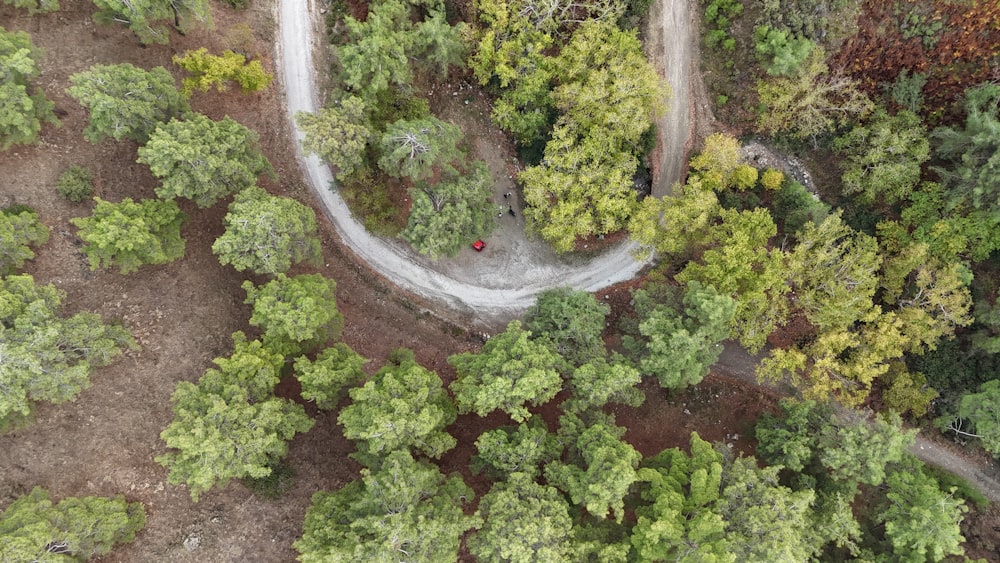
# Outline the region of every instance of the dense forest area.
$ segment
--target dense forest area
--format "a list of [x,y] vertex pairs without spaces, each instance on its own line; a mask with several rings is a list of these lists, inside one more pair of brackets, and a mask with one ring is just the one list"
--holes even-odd
[[[413,303],[387,315],[390,290],[359,277],[315,212],[288,147],[294,140],[259,111],[280,109],[265,44],[273,39],[273,9],[243,0],[2,0],[19,30],[0,26],[0,154],[13,179],[24,164],[47,159],[56,126],[75,123],[66,145],[87,143],[115,159],[56,159],[42,195],[11,184],[0,215],[0,436],[13,457],[34,440],[54,449],[50,429],[91,424],[98,411],[63,427],[50,421],[82,408],[92,383],[117,369],[154,377],[144,383],[122,376],[100,391],[158,439],[138,440],[119,427],[108,441],[127,441],[157,485],[107,491],[110,480],[64,488],[57,477],[38,487],[29,467],[11,465],[0,496],[0,559],[14,561],[108,559],[366,561],[930,561],[997,558],[996,515],[981,491],[909,453],[919,429],[1000,455],[1000,303],[1000,174],[1000,5],[944,0],[702,0],[697,6],[703,69],[717,121],[694,150],[685,180],[662,199],[647,193],[654,118],[670,100],[670,90],[644,55],[640,30],[651,4],[643,0],[415,0],[331,1],[324,5],[329,65],[323,110],[295,116],[306,149],[335,167],[339,189],[359,221],[381,236],[401,239],[431,260],[454,255],[497,226],[492,172],[460,126],[435,113],[446,84],[461,82],[490,101],[489,120],[518,150],[517,187],[529,233],[563,254],[627,233],[655,263],[643,278],[600,296],[569,288],[543,290],[531,310],[482,341],[456,325],[432,326]],[[716,441],[720,428],[706,425],[668,443],[666,429],[640,423],[648,410],[693,409],[726,341],[760,357],[755,376],[764,387],[751,421]],[[205,504],[247,506],[247,520],[276,518],[269,546],[232,531],[209,557],[201,529],[175,539],[162,529],[185,524],[177,512]],[[128,57],[89,56],[61,75],[32,40],[64,22],[94,28],[90,41],[112,40]],[[119,314],[124,297],[103,287],[127,284],[159,315],[175,299],[179,319],[212,312],[151,365],[143,356],[161,348],[144,313]],[[213,507],[203,527],[234,516]],[[267,127],[263,135],[229,113]]]

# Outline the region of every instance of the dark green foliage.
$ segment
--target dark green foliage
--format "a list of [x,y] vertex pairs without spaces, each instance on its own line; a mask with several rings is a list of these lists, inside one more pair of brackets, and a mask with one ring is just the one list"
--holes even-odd
[[41,91],[30,87],[29,81],[39,75],[40,71],[36,60],[41,58],[41,52],[31,43],[30,36],[24,31],[8,32],[0,26],[0,152],[15,144],[29,144],[36,141],[41,128],[41,122],[59,123],[53,112],[53,105]]
[[787,181],[781,185],[780,191],[775,195],[774,204],[774,214],[780,223],[782,233],[793,234],[797,232],[809,221],[819,225],[831,211],[830,206],[826,204],[815,195],[808,191],[801,183],[793,181]]
[[240,10],[245,9],[249,6],[250,0],[225,0],[226,4],[235,9],[239,9]]
[[50,499],[48,491],[36,486],[29,494],[18,498],[0,514],[0,560],[13,562],[18,561],[61,562],[86,561],[94,557],[108,554],[116,544],[124,544],[134,541],[136,533],[146,525],[146,517],[143,506],[140,502],[127,502],[122,495],[111,498],[90,496],[65,498],[55,505]]
[[843,194],[859,193],[865,200],[891,204],[907,197],[919,182],[921,174],[921,166],[930,158],[930,147],[926,130],[918,116],[906,109],[890,116],[884,109],[879,108],[862,124],[856,125],[850,132],[834,141],[834,148],[846,157],[843,177]]
[[94,188],[93,181],[93,176],[89,168],[78,165],[73,165],[64,171],[58,179],[56,189],[59,194],[70,201],[75,202],[80,202],[90,199],[93,195]]
[[413,200],[406,229],[400,235],[420,253],[435,259],[445,256],[454,257],[472,241],[485,238],[492,232],[496,225],[496,206],[491,199],[493,182],[486,164],[477,160],[464,175],[448,166],[436,184],[421,180],[410,192]]
[[248,280],[242,286],[247,293],[246,303],[254,307],[249,323],[261,328],[263,344],[271,350],[288,356],[310,351],[332,339],[338,338],[343,325],[343,317],[337,309],[335,294],[336,282],[319,274],[306,274],[289,278],[284,274],[278,274],[273,280],[257,288]]
[[131,139],[143,144],[157,126],[189,111],[188,103],[177,89],[172,75],[161,66],[148,71],[124,63],[112,65],[95,65],[86,71],[70,76],[71,87],[66,91],[90,112],[90,120],[83,134],[89,141],[96,143],[108,136],[116,140]]
[[52,286],[37,286],[30,275],[13,275],[0,279],[0,340],[3,344],[3,360],[0,364],[0,431],[21,422],[29,416],[35,401],[58,403],[72,400],[90,385],[90,375],[94,367],[108,366],[126,347],[136,347],[128,330],[120,326],[105,325],[99,316],[91,313],[78,313],[69,318],[58,316],[64,294]]
[[978,354],[969,349],[968,344],[958,340],[943,340],[937,347],[922,354],[909,356],[906,360],[910,371],[923,373],[932,387],[948,397],[976,388],[1000,372],[1000,356],[989,354]]
[[953,420],[947,415],[938,420],[939,427],[947,425],[944,429],[954,431],[962,437],[971,437],[978,438],[984,449],[994,455],[1000,454],[1000,379],[993,379],[982,384],[979,388],[979,392],[964,394],[960,400]]
[[857,19],[860,13],[861,2],[857,0],[761,0],[760,4],[762,11],[759,22],[773,28],[787,31],[793,36],[806,38],[829,47],[837,47],[841,41],[852,35],[857,28]]
[[11,274],[22,267],[27,260],[32,260],[36,256],[30,247],[41,245],[48,241],[50,234],[49,229],[41,222],[34,210],[28,207],[11,206],[3,209],[0,213],[0,276]]
[[733,52],[736,43],[728,34],[730,26],[733,20],[743,13],[743,4],[738,0],[707,0],[704,13],[705,27],[705,42],[711,48],[721,48],[725,51]]
[[755,27],[754,34],[755,53],[770,76],[789,76],[795,73],[803,62],[807,59],[815,45],[811,40],[794,36],[787,31],[763,25]]
[[92,270],[117,266],[121,274],[128,274],[147,264],[166,264],[184,256],[185,243],[180,234],[180,228],[187,218],[174,201],[165,201],[157,199],[135,202],[129,197],[116,204],[95,197],[96,204],[91,216],[71,219],[71,223],[78,227],[78,235],[83,242],[82,252],[87,255]]
[[378,469],[361,469],[361,478],[334,492],[319,492],[314,495],[305,517],[303,536],[293,544],[303,563],[317,563],[335,561],[404,561],[418,563],[435,563],[458,560],[458,551],[462,535],[479,522],[478,518],[464,515],[462,506],[473,500],[473,492],[458,475],[444,476],[435,465],[421,461],[415,461],[406,450],[389,453]]
[[59,4],[58,0],[3,0],[3,3],[19,8],[26,8],[29,14],[45,13],[55,11],[59,9]]
[[189,31],[195,23],[211,28],[211,17],[207,0],[92,0],[99,10],[93,16],[95,22],[103,24],[123,24],[133,33],[140,44],[154,43],[165,44],[169,42],[169,30],[163,22],[168,21],[175,24],[176,29],[181,33]]
[[401,120],[388,125],[379,142],[380,157],[377,164],[383,171],[396,178],[406,177],[413,181],[425,180],[434,175],[435,171],[448,172],[453,170],[454,163],[464,158],[465,153],[457,147],[462,138],[461,128],[430,116],[416,120],[406,121]]
[[341,411],[338,420],[347,438],[357,442],[357,452],[352,457],[370,467],[377,467],[388,453],[398,450],[411,450],[437,459],[456,445],[456,439],[443,430],[456,419],[455,407],[443,386],[440,376],[416,363],[412,350],[396,350],[385,366],[365,385],[350,390],[351,404]]
[[283,462],[277,462],[271,469],[270,474],[258,478],[250,477],[245,477],[240,481],[257,496],[269,499],[275,499],[279,498],[289,491],[294,485],[293,479],[295,475],[295,469],[290,465]]
[[576,365],[580,365],[605,356],[606,350],[601,336],[605,327],[605,319],[610,311],[609,306],[596,300],[592,294],[566,287],[545,290],[538,295],[535,303],[526,314],[526,326],[535,337],[545,337],[555,346],[555,350],[564,358]]
[[513,473],[518,472],[537,477],[541,471],[541,466],[557,458],[562,452],[563,448],[556,435],[549,433],[544,422],[536,417],[527,422],[514,426],[505,426],[484,432],[476,441],[477,454],[472,456],[471,468],[476,475],[484,470],[495,479],[506,479]]
[[364,380],[365,374],[362,367],[368,360],[353,351],[347,344],[340,342],[322,351],[313,362],[304,356],[297,358],[294,365],[296,376],[302,386],[302,398],[315,402],[318,408],[325,410],[335,409],[341,399],[347,396],[348,388],[358,384]]
[[887,85],[887,92],[893,101],[900,107],[913,113],[918,113],[923,107],[924,100],[923,89],[927,81],[927,73],[910,73],[909,69],[902,69],[893,83]]
[[387,175],[379,175],[370,168],[366,167],[357,171],[343,180],[343,187],[333,185],[331,189],[339,190],[351,210],[353,215],[361,221],[367,231],[379,236],[388,237],[395,237],[400,233],[404,226],[399,210],[395,207],[389,196]]
[[295,434],[308,431],[315,422],[306,415],[303,406],[273,395],[279,380],[279,371],[284,362],[283,356],[269,351],[258,341],[248,342],[241,332],[233,334],[234,350],[228,358],[215,358],[218,369],[208,369],[195,385],[186,381],[180,382],[171,397],[175,419],[159,435],[171,451],[155,459],[169,469],[169,483],[186,484],[193,500],[197,502],[201,494],[217,485],[224,486],[234,477],[260,479],[269,476],[288,451],[288,443]]
[[294,264],[307,260],[317,260],[321,255],[321,251],[315,214],[313,209],[291,198],[271,195],[259,187],[253,186],[239,192],[231,203],[225,218],[226,230],[212,245],[212,250],[223,265],[231,265],[238,271],[250,270],[258,274],[273,275],[288,271]]

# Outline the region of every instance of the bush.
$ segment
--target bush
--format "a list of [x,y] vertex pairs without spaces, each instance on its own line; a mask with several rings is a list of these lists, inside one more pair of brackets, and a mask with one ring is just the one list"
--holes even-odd
[[783,233],[790,234],[797,232],[809,221],[819,224],[830,212],[830,207],[824,203],[806,189],[801,183],[791,181],[785,183],[779,192],[775,195],[774,204],[774,215],[781,224]]
[[341,194],[351,210],[352,214],[359,218],[368,231],[379,236],[394,237],[398,235],[405,226],[398,209],[393,205],[384,181],[379,181],[371,170],[366,168],[356,172],[342,182]]
[[235,9],[243,9],[247,8],[249,4],[249,0],[224,0],[226,4]]
[[74,164],[61,174],[57,182],[57,192],[62,196],[72,202],[79,202],[92,198],[94,190],[92,173],[88,168]]

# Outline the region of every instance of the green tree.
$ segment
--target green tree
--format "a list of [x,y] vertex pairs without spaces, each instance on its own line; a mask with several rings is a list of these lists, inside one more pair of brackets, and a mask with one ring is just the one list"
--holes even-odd
[[596,300],[593,295],[587,292],[566,287],[560,287],[542,291],[536,298],[535,304],[527,311],[525,324],[527,329],[537,336],[546,338],[554,344],[557,353],[577,366],[606,356],[606,351],[602,336],[605,326],[605,320],[610,311],[609,306]]
[[966,120],[964,128],[942,127],[935,129],[931,134],[936,156],[946,162],[947,166],[936,166],[932,168],[941,178],[946,191],[946,198],[950,208],[963,204],[985,211],[994,216],[1000,215],[1000,132],[1000,108],[1000,84],[985,84],[966,90],[965,95]]
[[457,560],[462,535],[477,523],[477,518],[463,514],[463,505],[473,499],[474,493],[457,474],[446,478],[435,465],[422,461],[415,461],[406,450],[389,453],[378,470],[361,469],[361,478],[334,492],[319,492],[314,495],[305,517],[303,536],[293,544],[304,563],[335,561],[400,561],[433,563]]
[[687,183],[681,187],[678,194],[661,198],[651,197],[645,198],[631,219],[628,226],[632,239],[643,247],[642,253],[656,252],[666,259],[671,259],[683,255],[693,248],[698,248],[710,242],[712,227],[720,216],[721,206],[715,193],[702,185],[700,177],[689,175]]
[[728,187],[734,187],[743,190],[753,187],[756,182],[757,176],[756,169],[748,164],[742,162],[741,147],[737,139],[725,133],[715,133],[706,138],[701,152],[689,160],[690,168],[695,171],[701,182],[702,188],[718,191]]
[[475,532],[468,538],[467,544],[471,553],[480,561],[487,563],[509,562],[514,563],[549,562],[556,563],[573,561],[573,525],[569,513],[569,506],[565,499],[553,486],[537,484],[531,474],[516,472],[509,475],[506,481],[497,482],[481,500],[476,515],[480,520]]
[[856,81],[838,74],[831,74],[824,61],[825,55],[823,49],[816,48],[793,76],[773,78],[759,81],[756,88],[763,112],[758,116],[757,127],[769,134],[786,134],[801,140],[812,140],[815,144],[817,137],[868,115],[874,108],[869,98],[859,90]]
[[569,379],[568,386],[572,393],[571,397],[563,402],[561,406],[565,412],[581,412],[591,409],[598,409],[610,402],[638,407],[646,400],[643,392],[635,387],[641,380],[641,372],[618,355],[609,361],[599,358],[575,368]]
[[571,251],[577,238],[613,232],[624,228],[637,205],[632,180],[637,169],[640,140],[649,128],[664,96],[664,88],[655,72],[646,60],[636,34],[620,30],[610,22],[586,22],[577,29],[554,63],[554,74],[561,79],[552,93],[553,102],[561,114],[546,145],[541,164],[527,168],[519,175],[527,205],[525,215],[542,236],[559,252]]
[[398,178],[405,177],[415,181],[428,179],[433,175],[436,169],[442,172],[452,167],[454,162],[464,158],[464,153],[457,145],[462,139],[461,128],[431,116],[422,118],[413,120],[400,120],[390,124],[382,135],[379,144],[381,155],[378,162],[379,167],[388,174]]
[[317,113],[309,113],[301,112],[296,115],[296,123],[305,136],[302,143],[305,152],[315,154],[327,162],[337,167],[337,178],[343,180],[364,165],[366,148],[374,137],[366,112],[366,103],[356,96],[349,96],[341,100],[336,107],[323,108]]
[[430,9],[427,17],[415,26],[412,34],[413,50],[408,57],[434,70],[440,78],[446,78],[450,66],[461,68],[465,66],[465,60],[468,48],[463,36],[467,34],[468,26],[463,21],[453,26],[448,23],[445,11],[442,6]]
[[845,171],[842,178],[845,193],[860,193],[866,200],[893,203],[907,196],[920,180],[921,166],[930,158],[930,146],[926,129],[917,115],[904,109],[891,117],[884,109],[878,108],[865,124],[855,126],[849,133],[836,139],[834,145],[837,150],[846,157]]
[[302,387],[302,398],[315,402],[318,408],[325,410],[335,409],[341,399],[347,395],[347,389],[360,383],[366,378],[362,366],[368,361],[344,343],[340,342],[325,349],[313,361],[304,356],[297,358],[294,364],[295,374]]
[[127,502],[122,495],[110,498],[92,496],[66,498],[54,504],[45,489],[36,486],[29,494],[19,497],[0,514],[0,561],[83,561],[110,553],[115,545],[134,542],[136,533],[145,526],[146,518],[143,506],[140,502]]
[[39,75],[40,71],[37,62],[42,54],[32,43],[28,33],[21,31],[8,32],[0,26],[0,90],[0,152],[15,144],[28,144],[37,141],[42,122],[59,123],[53,112],[54,106],[39,89],[31,88],[29,81]]
[[634,298],[637,312],[640,316],[638,328],[640,339],[625,338],[626,345],[633,350],[638,358],[637,364],[642,373],[656,376],[662,387],[670,389],[678,389],[699,383],[718,359],[721,349],[720,342],[727,338],[736,309],[736,303],[730,296],[721,294],[712,286],[704,286],[696,281],[690,281],[685,289],[682,302],[674,306],[667,304],[646,304],[650,299],[645,290],[636,290]]
[[654,457],[645,459],[637,474],[642,487],[641,496],[646,503],[636,509],[637,521],[630,538],[638,559],[644,562],[668,560],[689,563],[700,561],[716,561],[720,563],[737,563],[736,555],[729,552],[725,532],[726,522],[713,509],[720,496],[723,467],[723,457],[694,431],[691,436],[689,455],[676,448],[664,451]]
[[562,447],[557,436],[548,431],[544,421],[536,418],[514,426],[504,426],[484,432],[475,441],[477,453],[473,455],[471,465],[473,472],[477,474],[485,469],[488,475],[494,478],[507,479],[514,472],[537,476],[541,473],[541,466],[557,458],[562,452]]
[[250,270],[258,274],[274,275],[288,270],[294,264],[308,259],[315,260],[321,255],[320,243],[317,234],[317,225],[314,210],[291,198],[270,195],[259,187],[253,186],[244,189],[236,195],[225,218],[226,230],[213,244],[212,249],[223,265],[232,265],[238,271]]
[[263,344],[273,351],[280,352],[287,356],[310,350],[338,337],[343,325],[343,317],[337,309],[335,294],[336,282],[319,274],[298,275],[290,278],[280,272],[274,279],[259,287],[255,287],[251,281],[245,281],[242,286],[247,293],[246,303],[253,306],[250,324],[261,328]]
[[26,8],[29,14],[45,13],[55,11],[59,9],[59,5],[58,0],[3,0],[3,3],[14,6],[16,8]]
[[352,403],[341,411],[337,421],[343,426],[345,436],[357,442],[357,460],[370,467],[377,466],[380,458],[395,450],[411,448],[433,458],[438,458],[456,445],[456,439],[443,430],[457,418],[455,408],[443,385],[439,375],[415,363],[412,350],[396,350],[385,366],[363,386],[349,390]]
[[547,482],[566,492],[574,504],[584,507],[591,516],[598,518],[607,518],[612,515],[620,525],[624,515],[624,498],[628,493],[630,486],[638,479],[636,471],[642,456],[629,444],[621,439],[626,429],[600,419],[578,432],[577,426],[583,422],[571,414],[562,416],[560,422],[561,430],[568,426],[578,435],[564,438],[569,444],[569,464],[558,460],[545,464],[544,473]]
[[74,165],[67,168],[60,176],[57,181],[57,192],[68,200],[76,203],[91,199],[94,191],[93,179],[93,175],[89,168],[78,165]]
[[188,72],[189,76],[182,79],[182,93],[186,96],[191,96],[194,91],[206,92],[213,86],[220,92],[226,91],[230,82],[238,83],[244,93],[258,92],[266,88],[273,79],[273,75],[266,72],[259,60],[247,61],[245,55],[228,50],[223,51],[222,55],[211,55],[205,47],[194,50],[190,50],[181,55],[174,55],[173,62],[181,68]]
[[91,216],[71,219],[71,223],[78,227],[78,235],[84,244],[81,250],[88,258],[92,270],[117,266],[121,274],[128,274],[147,264],[166,264],[184,256],[185,243],[180,234],[180,228],[187,218],[174,201],[150,200],[141,200],[137,203],[128,197],[116,204],[95,197],[96,204]]
[[411,45],[409,34],[412,28],[409,5],[399,0],[391,0],[373,4],[363,22],[348,16],[344,18],[348,40],[343,46],[336,46],[332,48],[343,70],[341,80],[365,101],[372,101],[382,92],[391,88],[405,87],[412,82],[412,71],[408,58]]
[[564,362],[546,343],[531,339],[531,332],[521,328],[521,323],[515,320],[510,322],[504,332],[490,338],[479,353],[464,353],[451,356],[447,361],[457,370],[457,378],[450,386],[460,413],[474,412],[482,417],[497,409],[507,412],[516,422],[523,422],[532,416],[524,404],[540,405],[552,399],[562,386],[561,370]]
[[148,142],[138,149],[138,162],[149,166],[152,174],[161,180],[161,185],[155,189],[158,196],[165,199],[189,198],[202,208],[209,207],[228,195],[255,185],[259,175],[272,168],[257,146],[258,134],[228,117],[215,121],[201,114],[195,114],[182,121],[175,119],[159,126],[150,134]]
[[885,534],[891,543],[894,555],[905,561],[940,561],[951,555],[963,556],[962,543],[966,540],[961,534],[962,515],[968,510],[963,500],[954,497],[954,487],[949,491],[943,491],[936,480],[921,470],[920,463],[915,459],[888,474],[886,481],[889,489],[886,495],[889,506],[877,514],[876,519],[885,525]]
[[[985,449],[995,455],[1000,455],[1000,379],[993,379],[982,384],[977,393],[967,393],[961,397],[957,412],[958,420],[953,422],[947,429],[955,431],[961,435],[970,436],[978,438]],[[962,425],[956,424],[962,420],[968,421],[971,425],[966,431],[962,431]]]
[[30,209],[25,209],[17,207],[10,207],[0,211],[0,276],[9,275],[22,267],[27,260],[33,259],[35,255],[30,247],[41,245],[48,241],[50,234],[49,230],[39,219],[37,213]]
[[95,65],[86,71],[70,76],[71,87],[66,91],[90,112],[90,120],[83,134],[90,141],[96,143],[108,136],[116,140],[131,139],[143,144],[159,123],[164,123],[189,111],[187,101],[176,88],[172,75],[165,68],[157,67],[147,71],[126,63],[111,65]]
[[258,341],[248,342],[242,332],[233,334],[234,350],[228,358],[215,358],[218,369],[208,369],[195,385],[186,381],[179,382],[172,396],[174,419],[159,435],[171,450],[155,460],[169,469],[169,483],[187,485],[193,501],[197,502],[201,494],[218,485],[225,486],[231,479],[244,477],[261,478],[271,474],[273,466],[287,454],[288,442],[295,434],[308,431],[315,422],[306,415],[303,407],[287,399],[275,397],[273,392],[280,379],[280,370],[284,360],[280,353],[271,352]]
[[64,294],[51,285],[38,287],[30,275],[12,275],[0,279],[0,347],[3,351],[3,360],[0,364],[0,430],[22,420],[31,414],[33,403],[39,401],[58,403],[74,400],[79,393],[90,385],[89,378],[93,368],[109,365],[127,347],[135,347],[132,337],[124,327],[104,324],[99,316],[91,313],[78,313],[67,319],[58,315]]
[[155,43],[164,44],[169,43],[169,32],[162,22],[172,20],[174,27],[183,34],[195,24],[211,27],[211,17],[207,0],[92,0],[99,10],[93,15],[95,22],[103,24],[125,24],[141,44]]
[[496,206],[491,200],[493,182],[486,164],[476,160],[465,174],[459,174],[447,168],[441,179],[435,183],[420,181],[410,191],[412,202],[407,226],[400,235],[420,253],[435,259],[445,255],[454,257],[473,240],[484,238],[492,232],[496,225],[495,212]]
[[766,72],[771,76],[788,76],[793,75],[816,47],[815,43],[803,37],[796,37],[786,30],[778,29],[765,25],[755,27],[753,37],[756,56],[762,63]]

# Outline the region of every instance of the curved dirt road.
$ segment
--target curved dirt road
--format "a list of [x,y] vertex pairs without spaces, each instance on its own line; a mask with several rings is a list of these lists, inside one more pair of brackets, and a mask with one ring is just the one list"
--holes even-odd
[[[588,261],[577,258],[558,257],[542,242],[525,239],[523,233],[505,232],[504,237],[518,240],[487,241],[488,249],[479,256],[467,248],[455,259],[432,262],[416,254],[400,241],[383,239],[370,234],[353,218],[340,194],[329,188],[333,179],[330,169],[315,156],[303,156],[299,145],[297,150],[310,185],[346,245],[375,270],[403,289],[443,305],[454,313],[490,324],[509,319],[530,306],[539,291],[556,286],[568,286],[589,291],[594,291],[635,277],[646,264],[632,258],[633,243],[623,242]],[[286,95],[286,106],[290,118],[300,111],[316,111],[319,106],[315,83],[312,54],[319,36],[310,15],[318,12],[313,0],[281,0],[279,8],[279,29],[278,60]],[[302,132],[295,128],[296,138],[301,140]],[[686,4],[686,0],[671,0],[677,4]],[[686,141],[687,127],[681,133]]]

